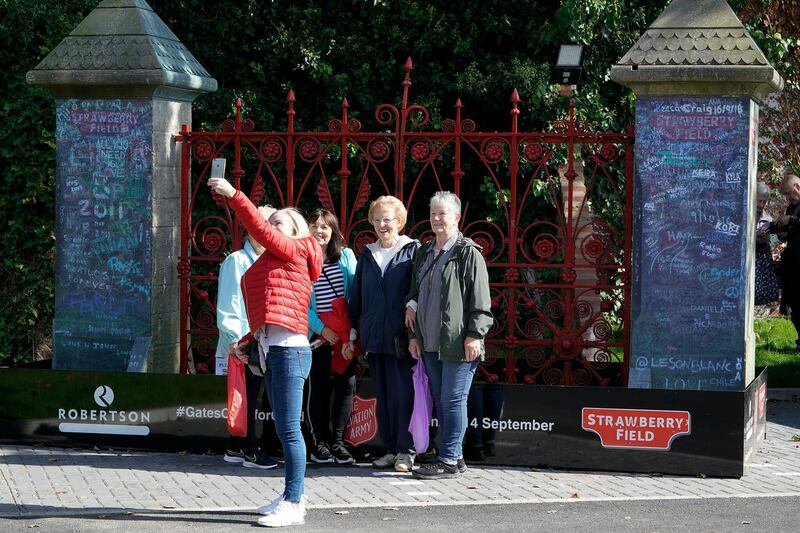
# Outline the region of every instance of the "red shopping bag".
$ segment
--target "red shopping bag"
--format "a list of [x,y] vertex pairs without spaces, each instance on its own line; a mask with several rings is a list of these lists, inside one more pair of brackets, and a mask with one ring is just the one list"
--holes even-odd
[[360,342],[355,342],[355,352],[352,359],[348,360],[343,357],[342,352],[344,344],[343,340],[348,339],[351,325],[347,313],[347,302],[343,296],[335,299],[331,302],[332,310],[327,312],[323,312],[318,315],[324,325],[332,329],[342,340],[333,346],[330,370],[333,374],[342,375],[353,362],[361,355]]
[[228,360],[228,372],[227,376],[228,396],[228,415],[227,419],[228,431],[231,436],[240,437],[246,437],[247,433],[247,405],[246,382],[244,363],[238,358],[231,354]]

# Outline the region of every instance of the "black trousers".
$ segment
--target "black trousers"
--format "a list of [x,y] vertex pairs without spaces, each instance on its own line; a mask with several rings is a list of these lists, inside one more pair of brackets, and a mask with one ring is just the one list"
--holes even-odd
[[797,346],[800,347],[800,279],[798,279],[800,269],[800,265],[794,262],[784,259],[781,269],[782,300],[781,301],[782,305],[789,307],[791,321],[798,335]]
[[[248,410],[247,416],[248,420],[248,431],[246,437],[229,437],[228,448],[233,451],[242,450],[248,455],[252,455],[259,446],[273,456],[282,453],[282,446],[277,436],[274,421],[268,416],[263,416],[266,420],[259,424],[256,418],[256,412],[259,407],[264,414],[271,413],[271,406],[265,388],[263,373],[260,368],[258,346],[255,342],[249,352],[249,360],[245,367],[246,390]],[[259,425],[261,429],[261,439],[258,441]]]
[[800,290],[795,288],[794,292],[787,295],[783,302],[789,307],[791,321],[795,328],[798,338],[796,341],[797,346],[800,347]]
[[327,343],[312,351],[312,364],[308,380],[306,381],[304,399],[304,427],[308,441],[313,445],[324,443],[329,445],[342,442],[346,425],[352,412],[356,378],[355,374],[356,366],[353,362],[342,375],[331,374],[330,367],[333,347]]
[[367,358],[377,400],[376,410],[378,430],[387,452],[392,454],[409,453],[414,449],[413,438],[408,430],[414,402],[414,390],[412,372],[415,362],[412,358],[404,359],[398,358],[393,354],[386,354],[368,353]]
[[465,435],[464,448],[483,449],[484,445],[495,443],[496,429],[484,429],[483,424],[484,417],[497,422],[502,416],[504,402],[502,385],[494,383],[476,383],[469,393],[467,406],[468,426]]
[[[246,437],[229,436],[228,448],[234,451],[241,450],[248,455],[253,455],[257,447],[256,410],[258,406],[258,398],[259,392],[263,383],[263,376],[256,375],[251,369],[249,364],[245,364],[246,393],[247,399],[247,433]],[[266,393],[262,396],[266,398]]]

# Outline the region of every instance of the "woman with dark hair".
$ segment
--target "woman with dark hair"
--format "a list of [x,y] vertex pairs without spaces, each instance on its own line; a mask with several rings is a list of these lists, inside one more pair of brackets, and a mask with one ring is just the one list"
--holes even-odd
[[312,364],[305,397],[305,423],[311,442],[310,461],[316,463],[351,464],[354,458],[343,443],[344,430],[351,413],[356,380],[354,361],[350,352],[342,353],[343,342],[349,334],[350,324],[341,324],[341,319],[347,319],[347,302],[351,291],[356,265],[356,259],[351,249],[347,248],[336,215],[327,209],[316,209],[308,218],[311,234],[322,248],[325,257],[321,276],[314,284],[308,314],[310,334],[315,334],[327,342],[312,351]]

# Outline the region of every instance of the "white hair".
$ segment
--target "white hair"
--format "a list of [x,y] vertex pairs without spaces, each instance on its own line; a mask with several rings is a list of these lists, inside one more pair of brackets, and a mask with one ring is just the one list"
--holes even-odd
[[430,198],[430,209],[435,205],[442,205],[451,208],[454,213],[461,214],[461,202],[457,195],[448,191],[438,191]]
[[766,183],[759,181],[757,184],[756,189],[756,193],[758,197],[769,197],[770,195],[770,190]]

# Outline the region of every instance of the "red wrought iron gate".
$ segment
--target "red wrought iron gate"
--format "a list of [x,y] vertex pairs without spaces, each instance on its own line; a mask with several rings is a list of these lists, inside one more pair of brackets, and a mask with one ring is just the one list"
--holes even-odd
[[490,276],[494,325],[487,338],[487,360],[479,368],[479,377],[488,382],[588,385],[626,383],[629,336],[633,133],[596,133],[577,120],[571,98],[566,118],[556,121],[549,132],[522,132],[517,129],[520,99],[515,89],[512,94],[510,132],[480,132],[473,120],[462,118],[462,101],[455,102],[455,117],[433,125],[428,108],[408,104],[412,65],[406,61],[401,105],[381,104],[374,112],[379,131],[362,132],[362,121],[348,117],[347,99],[342,101],[341,117],[328,122],[328,131],[295,131],[295,93],[288,91],[287,131],[256,132],[253,121],[243,117],[242,103],[237,99],[234,118],[223,121],[221,131],[191,131],[185,124],[176,140],[183,142],[181,176],[182,195],[181,250],[178,267],[181,289],[181,372],[212,373],[216,341],[215,308],[217,269],[228,252],[242,248],[243,229],[221,198],[212,196],[205,184],[213,157],[227,157],[233,184],[246,192],[254,203],[311,208],[323,206],[337,213],[348,244],[357,252],[374,238],[366,213],[370,199],[389,193],[404,201],[409,212],[406,234],[424,240],[430,237],[427,199],[435,190],[452,190],[463,199],[461,231],[482,245]]

